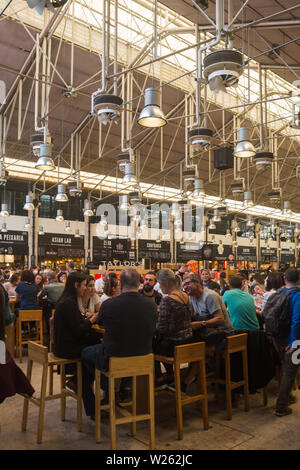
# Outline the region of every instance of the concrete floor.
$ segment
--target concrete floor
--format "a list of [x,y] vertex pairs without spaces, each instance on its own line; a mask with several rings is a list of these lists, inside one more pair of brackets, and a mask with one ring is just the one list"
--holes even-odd
[[[293,414],[281,418],[275,417],[273,407],[276,399],[277,383],[273,380],[269,385],[269,403],[265,408],[262,404],[262,394],[250,395],[250,412],[244,412],[242,397],[233,412],[233,420],[227,421],[225,417],[225,395],[220,394],[220,401],[216,404],[213,399],[212,388],[208,385],[209,397],[209,429],[204,432],[202,424],[201,413],[197,404],[187,405],[184,409],[184,437],[182,441],[177,441],[175,402],[171,396],[163,395],[156,397],[156,449],[177,450],[181,449],[218,450],[276,450],[284,450],[300,449],[300,395],[299,391],[294,392],[299,401],[292,406]],[[76,401],[70,398],[67,401],[66,422],[60,421],[60,400],[46,402],[44,431],[42,444],[36,444],[37,418],[38,408],[32,404],[29,405],[29,414],[27,432],[21,432],[21,425],[23,402],[23,398],[17,395],[6,400],[0,406],[0,450],[29,450],[65,450],[110,449],[108,417],[104,417],[102,423],[102,440],[101,444],[96,444],[94,434],[95,429],[94,422],[83,415],[83,429],[80,434],[76,429]],[[148,424],[144,422],[137,425],[137,434],[134,438],[129,435],[129,425],[118,426],[117,437],[117,448],[127,450],[148,450]],[[38,393],[41,375],[41,367],[34,363],[32,384]],[[26,374],[27,360],[26,356],[20,366]],[[56,376],[54,392],[59,390],[58,376]]]

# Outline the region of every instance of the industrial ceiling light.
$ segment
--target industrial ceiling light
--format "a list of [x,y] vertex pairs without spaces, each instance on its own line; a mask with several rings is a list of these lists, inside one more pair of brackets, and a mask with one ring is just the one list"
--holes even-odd
[[86,201],[84,207],[84,214],[82,215],[89,217],[94,215],[94,213],[92,207],[91,201]]
[[253,157],[256,153],[255,149],[253,145],[250,141],[250,129],[246,127],[242,127],[238,129],[238,142],[234,150],[234,155],[235,157],[246,158]]
[[232,235],[230,230],[228,227],[226,230],[226,234],[225,235],[226,239],[231,239]]
[[271,165],[273,161],[274,157],[273,153],[271,152],[260,152],[253,156],[253,162],[255,163],[257,171],[262,171]]
[[5,186],[6,183],[8,178],[8,171],[6,171],[5,166],[3,161],[0,161],[0,186]]
[[250,227],[254,226],[254,222],[252,216],[250,215],[248,215],[247,220],[246,226],[249,227]]
[[[188,136],[188,140],[192,147],[195,151],[199,151],[203,149],[205,149],[210,145],[213,134],[213,131],[209,129],[205,128],[194,128],[189,131]],[[194,154],[191,155],[195,156]]]
[[125,174],[122,180],[122,183],[128,184],[133,184],[133,185],[137,184],[137,180],[135,172],[135,164],[131,162],[127,163],[126,162],[124,172]]
[[45,233],[42,225],[41,227],[40,225],[38,234],[42,236],[42,235],[46,234]]
[[132,191],[134,192],[129,192],[129,196],[130,204],[136,204],[140,202],[140,195],[139,191]]
[[210,219],[209,225],[208,228],[210,230],[215,230],[216,228],[216,226],[213,220],[214,219]]
[[79,181],[78,180],[76,181],[72,181],[67,184],[68,191],[70,196],[73,197],[79,197],[82,193],[83,188],[83,184]]
[[7,230],[7,225],[8,224],[4,223],[3,222],[1,232],[4,233],[5,233],[9,230]]
[[244,185],[243,181],[238,182],[238,181],[236,182],[231,184],[231,190],[233,194],[240,194],[244,192]]
[[201,179],[195,179],[194,182],[194,190],[192,194],[192,197],[202,202],[204,202],[205,193],[204,186],[204,181]]
[[40,145],[40,156],[35,166],[35,168],[40,170],[47,171],[51,171],[55,169],[55,165],[54,162],[51,157],[52,152],[52,148],[51,144],[44,144],[44,143]]
[[203,74],[207,80],[210,88],[213,92],[218,93],[222,91],[226,92],[226,88],[231,87],[236,87],[238,84],[239,78],[243,71],[243,54],[239,51],[228,49],[223,50],[219,50],[211,53],[204,57],[203,64],[204,69]]
[[8,217],[9,215],[8,209],[8,205],[6,203],[2,203],[4,204],[1,204],[1,209],[0,216],[3,217]]
[[29,217],[26,217],[25,219],[25,223],[24,227],[28,229],[32,227],[31,226],[30,222]]
[[221,217],[220,217],[218,209],[214,209],[213,214],[213,222],[221,222]]
[[63,214],[63,210],[59,209],[57,211],[56,221],[61,222],[65,221],[64,220]]
[[53,14],[55,12],[55,8],[59,8],[63,6],[63,5],[67,3],[67,0],[26,0],[27,3],[30,8],[35,9],[41,16],[43,13],[45,8],[46,9],[50,10]]
[[128,202],[128,197],[127,195],[123,195],[119,197],[119,209],[122,210],[128,210],[130,208],[130,204]]
[[25,204],[23,208],[23,209],[28,211],[36,209],[35,208],[35,207],[33,203],[33,199],[32,195],[28,194],[27,196],[26,194],[26,199]]
[[92,114],[97,116],[99,123],[105,125],[109,122],[116,120],[120,115],[121,107],[123,103],[123,99],[121,97],[111,94],[97,94],[92,97]]
[[290,201],[284,201],[283,215],[292,215],[291,205]]
[[119,154],[117,157],[117,162],[119,169],[122,173],[125,173],[125,167],[127,163],[130,163],[130,155],[129,153],[125,153],[123,154]]
[[59,184],[58,187],[58,192],[55,199],[56,202],[67,202],[69,201],[68,197],[66,193],[66,189],[65,185],[61,184]]
[[245,191],[244,194],[244,201],[243,203],[244,207],[249,207],[254,205],[252,196],[252,192],[250,191]]
[[140,113],[139,117],[137,121],[141,126],[149,128],[158,128],[163,126],[167,124],[167,121],[161,108],[160,107],[160,91],[154,88],[147,88],[145,91],[145,106],[141,113]]
[[75,229],[75,238],[80,238],[80,236],[79,229]]
[[[44,145],[44,133],[38,133],[30,136],[30,145],[32,149],[33,155],[36,157],[40,157],[40,147],[43,143]],[[49,133],[46,136],[46,144],[48,144],[52,146],[53,142],[53,141]]]
[[66,221],[65,226],[65,232],[67,232],[67,233],[71,232],[71,230],[70,221]]

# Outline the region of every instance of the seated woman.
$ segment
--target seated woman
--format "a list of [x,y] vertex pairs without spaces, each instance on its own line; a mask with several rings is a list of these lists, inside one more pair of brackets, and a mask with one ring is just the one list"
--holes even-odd
[[10,277],[9,281],[4,283],[3,285],[8,294],[9,297],[16,297],[16,290],[15,290],[20,281],[21,277],[19,273],[15,273]]
[[34,282],[37,286],[39,290],[39,292],[41,292],[43,288],[45,283],[45,279],[42,275],[42,274],[37,273],[35,276]]
[[86,278],[87,280],[86,289],[82,297],[78,297],[78,306],[80,311],[82,315],[88,317],[92,319],[91,321],[95,322],[98,313],[100,308],[100,299],[98,295],[95,290],[95,280],[93,276],[87,276]]
[[[163,269],[158,272],[157,278],[162,292],[167,295],[160,302],[158,318],[156,329],[156,337],[154,343],[154,353],[169,356],[173,356],[175,346],[192,342],[193,334],[191,323],[191,312],[189,306],[189,296],[178,288],[176,276],[170,269]],[[159,362],[155,360],[155,367],[156,381],[157,385],[172,381],[173,377],[173,370],[172,365],[166,364],[167,377],[163,377]]]
[[120,293],[120,283],[117,277],[109,276],[108,280],[106,281],[105,282],[103,292],[104,292],[100,298],[100,300],[101,304],[108,299],[119,295]]
[[[98,340],[91,329],[93,323],[88,319],[84,318],[79,309],[78,304],[78,297],[83,297],[86,290],[86,275],[80,272],[74,271],[68,275],[65,288],[56,306],[56,310],[54,315],[53,336],[53,349],[55,356],[63,358],[80,358],[82,349],[87,346],[95,344]],[[94,411],[93,396],[90,383],[88,379],[89,375],[83,364],[82,372],[83,380],[83,402],[87,416],[94,416]],[[77,386],[76,369],[76,365],[72,364],[66,368],[66,373],[74,375],[68,382],[68,387],[75,391]]]

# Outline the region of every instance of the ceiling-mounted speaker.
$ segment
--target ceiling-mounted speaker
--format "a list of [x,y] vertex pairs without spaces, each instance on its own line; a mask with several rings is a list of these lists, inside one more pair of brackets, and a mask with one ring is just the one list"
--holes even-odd
[[233,168],[234,164],[233,150],[232,147],[227,146],[229,147],[225,147],[219,148],[214,150],[214,168],[220,170],[224,170]]

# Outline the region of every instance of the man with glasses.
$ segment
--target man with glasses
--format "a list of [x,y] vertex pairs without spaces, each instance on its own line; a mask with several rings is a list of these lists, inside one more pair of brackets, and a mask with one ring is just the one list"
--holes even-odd
[[139,293],[153,300],[157,306],[159,305],[162,298],[162,296],[158,291],[154,290],[154,287],[156,283],[156,276],[154,272],[148,272],[145,276],[143,285],[142,289],[139,290]]
[[184,276],[183,286],[184,290],[189,296],[190,305],[193,309],[195,314],[193,320],[192,327],[194,331],[194,337],[199,340],[205,341],[209,345],[215,345],[220,342],[229,334],[233,333],[233,328],[229,318],[227,310],[220,296],[215,292],[206,287],[204,287],[202,281],[198,275],[194,273],[191,273]]

